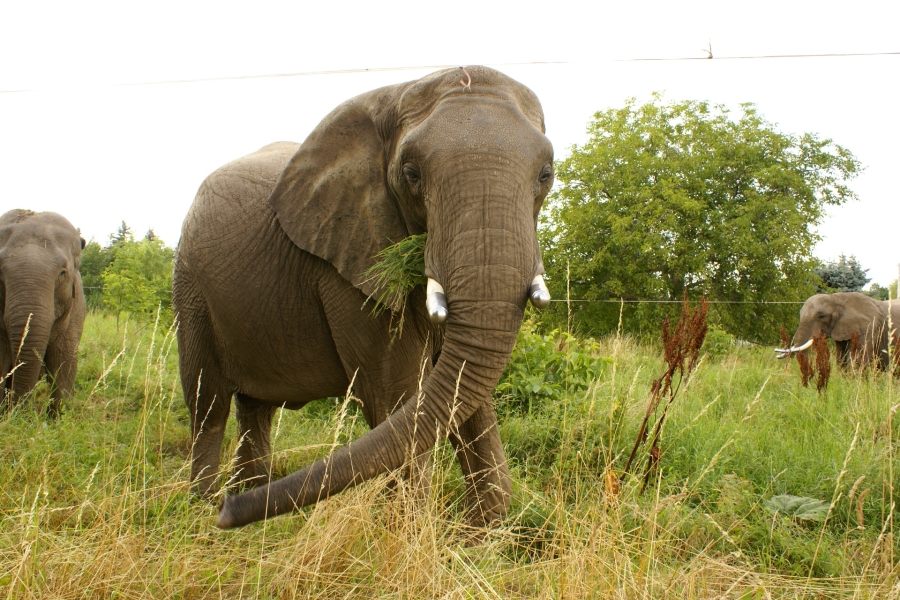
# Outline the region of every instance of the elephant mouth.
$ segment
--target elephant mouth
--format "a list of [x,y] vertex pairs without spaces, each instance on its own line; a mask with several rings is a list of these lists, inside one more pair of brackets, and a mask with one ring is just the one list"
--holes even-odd
[[793,346],[789,348],[777,348],[773,350],[777,353],[776,359],[782,359],[791,356],[792,354],[800,352],[809,348],[813,343],[813,339],[811,338],[805,343],[799,346]]

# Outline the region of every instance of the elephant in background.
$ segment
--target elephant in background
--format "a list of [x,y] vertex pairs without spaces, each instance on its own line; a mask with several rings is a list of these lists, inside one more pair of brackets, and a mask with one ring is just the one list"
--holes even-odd
[[3,402],[9,405],[34,388],[43,372],[47,373],[51,386],[51,403],[48,409],[52,417],[58,414],[61,399],[72,396],[77,365],[77,352],[86,312],[85,301],[79,269],[84,240],[68,220],[56,213],[15,209],[0,216],[0,373]]
[[[883,370],[888,368],[890,357],[889,345],[891,332],[889,328],[900,329],[900,302],[878,301],[860,292],[841,292],[832,294],[818,294],[807,299],[800,311],[800,323],[793,337],[791,348],[775,349],[781,359],[793,353],[805,350],[812,345],[813,337],[821,333],[835,341],[838,365],[845,371],[853,366],[861,367],[872,364]],[[852,348],[854,333],[858,340],[858,350]]]
[[[440,71],[419,80],[377,89],[349,100],[325,117],[303,144],[275,143],[222,167],[203,182],[185,220],[175,262],[172,301],[177,314],[181,381],[191,418],[193,442],[191,476],[195,493],[214,496],[225,427],[234,395],[238,425],[237,481],[255,489],[221,499],[217,524],[226,529],[307,506],[383,473],[427,462],[439,435],[451,438],[466,481],[469,522],[479,527],[499,521],[509,510],[511,483],[490,395],[510,357],[528,297],[538,307],[550,303],[536,231],[538,213],[553,181],[553,155],[538,99],[528,88],[491,68],[471,67]],[[344,394],[351,382],[371,432],[290,476],[270,483],[270,428],[277,407],[296,409],[315,399]],[[403,334],[395,338],[390,325],[401,315],[372,314],[367,302],[377,292],[366,273],[382,249],[409,236],[426,232],[424,285],[414,289],[402,309]]]

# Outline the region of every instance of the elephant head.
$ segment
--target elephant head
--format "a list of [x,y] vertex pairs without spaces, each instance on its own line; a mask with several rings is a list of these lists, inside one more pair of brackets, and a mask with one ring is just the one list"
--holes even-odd
[[[864,365],[874,359],[880,367],[887,365],[887,316],[888,312],[887,303],[877,301],[864,294],[856,292],[842,292],[831,294],[818,294],[807,299],[800,311],[800,323],[793,337],[791,348],[776,349],[779,358],[783,358],[793,353],[805,350],[811,346],[814,337],[822,334],[836,341],[838,363],[843,367],[848,367],[853,359]],[[856,356],[850,357],[851,345],[854,336],[858,339],[860,353]]]
[[222,500],[218,523],[224,527],[239,525],[305,506],[381,473],[401,467],[411,455],[429,451],[440,435],[447,435],[487,403],[512,351],[528,297],[539,307],[550,301],[541,276],[544,272],[536,231],[538,213],[553,181],[553,148],[544,133],[543,111],[533,92],[503,74],[483,66],[445,70],[420,80],[376,90],[349,100],[326,117],[290,160],[269,199],[283,230],[297,246],[332,263],[342,276],[369,296],[375,292],[365,274],[379,250],[407,236],[426,232],[425,273],[428,279],[428,313],[434,321],[444,321],[443,345],[437,362],[417,395],[374,430],[320,461],[272,484]]
[[[0,216],[0,376],[3,380],[3,393],[12,401],[31,390],[37,382],[44,366],[55,380],[71,345],[67,337],[72,335],[73,324],[79,338],[84,315],[84,299],[79,269],[84,241],[70,222],[60,215],[52,212],[37,213],[17,208]],[[65,378],[74,378],[74,365],[67,364]]]

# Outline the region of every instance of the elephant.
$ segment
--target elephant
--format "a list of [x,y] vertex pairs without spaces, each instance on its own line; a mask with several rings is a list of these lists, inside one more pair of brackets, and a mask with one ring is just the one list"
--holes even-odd
[[[842,369],[847,370],[854,366],[861,367],[872,364],[883,370],[887,368],[890,360],[889,345],[890,328],[896,330],[900,325],[900,301],[878,301],[860,292],[841,292],[830,294],[817,294],[807,299],[800,311],[800,322],[790,348],[776,348],[779,359],[807,349],[812,345],[813,338],[820,333],[835,340],[837,352],[837,362]],[[855,333],[859,344],[859,350],[851,353]]]
[[[173,276],[173,305],[178,317],[179,368],[192,431],[191,481],[193,493],[212,499],[218,492],[219,455],[233,395],[239,436],[234,479],[245,491],[221,496],[216,525],[227,529],[296,510],[381,474],[426,465],[436,440],[449,436],[465,477],[467,522],[487,528],[503,519],[510,505],[511,483],[491,395],[509,359],[529,299],[539,309],[550,303],[536,230],[539,211],[553,183],[553,154],[538,97],[524,85],[491,68],[477,66],[439,71],[421,79],[377,89],[347,100],[325,117],[302,144],[276,142],[220,168],[203,182],[183,223]],[[271,481],[271,424],[276,408],[296,409],[317,398],[343,395],[351,384],[370,431],[327,457],[281,479]],[[397,314],[366,309],[378,290],[367,273],[381,250],[407,237],[427,233],[424,249],[424,284],[415,287]],[[391,326],[400,315],[406,323],[398,336]]]
[[77,366],[78,349],[86,313],[85,301],[79,268],[85,241],[69,221],[58,213],[15,209],[0,216],[0,377],[4,406],[12,405],[34,388],[43,373],[47,374],[51,387],[51,402],[47,410],[52,417],[58,415],[62,398],[72,397]]

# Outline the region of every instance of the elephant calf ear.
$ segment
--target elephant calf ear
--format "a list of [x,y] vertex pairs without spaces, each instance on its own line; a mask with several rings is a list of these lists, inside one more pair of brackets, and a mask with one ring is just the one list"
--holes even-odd
[[369,296],[375,292],[365,281],[365,273],[375,262],[374,257],[380,250],[408,235],[398,207],[386,188],[384,141],[376,125],[376,117],[395,95],[390,88],[383,88],[355,98],[338,107],[321,122],[289,161],[269,199],[284,231],[297,246],[332,263],[341,275]]

